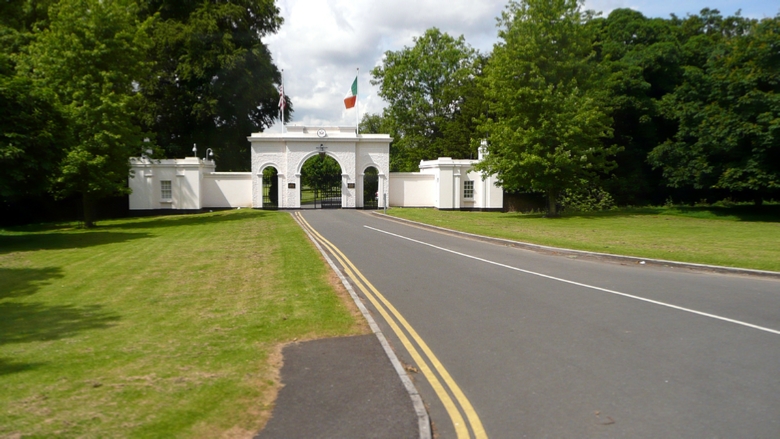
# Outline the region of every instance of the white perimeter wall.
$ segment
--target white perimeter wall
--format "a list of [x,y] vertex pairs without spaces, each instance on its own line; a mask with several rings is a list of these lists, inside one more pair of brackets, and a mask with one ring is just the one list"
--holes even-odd
[[[131,192],[129,199],[130,210],[182,209],[195,210],[205,208],[252,207],[252,175],[248,172],[214,172],[216,165],[213,161],[191,157],[183,159],[150,160],[143,158],[132,158],[130,162],[132,173],[128,181]],[[166,199],[161,198],[162,181],[171,181],[171,197]]]
[[[151,160],[143,158],[130,158],[131,175],[128,179],[128,185],[132,191],[129,198],[129,209],[134,210],[179,209],[196,210],[201,208],[204,194],[202,193],[201,176],[215,169],[215,165],[213,161],[202,160],[196,157],[180,159]],[[171,198],[162,198],[161,186],[163,181],[171,181]]]
[[389,174],[389,205],[399,207],[434,207],[435,195],[436,190],[435,181],[436,176],[434,174],[412,173],[398,173],[394,172]]
[[202,203],[203,208],[221,208],[244,207],[252,207],[252,174],[249,172],[212,172],[214,173],[204,173],[202,183],[202,192],[203,196]]

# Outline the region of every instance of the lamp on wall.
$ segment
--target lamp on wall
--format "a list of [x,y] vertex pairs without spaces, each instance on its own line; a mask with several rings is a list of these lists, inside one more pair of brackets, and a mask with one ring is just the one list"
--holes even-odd
[[[153,154],[153,150],[150,148],[146,148],[141,154],[141,159],[143,160],[148,158]],[[144,138],[143,140],[144,144],[146,144],[150,142],[149,138]]]
[[197,148],[195,143],[194,142],[192,150],[193,154],[193,157],[197,157]]
[[320,146],[316,148],[319,153],[319,155],[320,159],[324,159],[326,147],[322,144],[320,144]]
[[206,153],[205,161],[206,160],[213,160],[213,151],[211,148],[207,148]]

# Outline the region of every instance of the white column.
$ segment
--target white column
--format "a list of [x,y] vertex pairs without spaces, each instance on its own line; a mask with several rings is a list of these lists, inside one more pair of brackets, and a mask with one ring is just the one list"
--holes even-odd
[[342,204],[342,208],[356,207],[354,201],[354,196],[350,193],[356,190],[354,189],[349,189],[348,184],[350,179],[348,178],[350,177],[348,173],[342,173],[342,185],[341,190]]
[[[285,191],[287,198],[285,207],[290,208],[300,208],[301,206],[300,194],[301,186],[301,174],[299,173],[294,174],[294,178],[290,178],[285,184]],[[295,188],[288,188],[289,183],[295,183]]]
[[355,199],[355,208],[364,208],[364,193],[365,177],[365,173],[360,173],[362,174],[358,174],[355,191],[356,194]]
[[[378,176],[378,195],[379,197],[377,207],[381,209],[385,207],[385,198],[387,199],[389,205],[389,185],[387,184],[387,180],[388,176],[384,174],[380,173]],[[384,196],[385,193],[387,193],[387,197]]]
[[454,186],[453,191],[453,197],[454,197],[452,205],[453,209],[460,209],[461,205],[461,190],[462,192],[461,183],[461,173],[460,168],[456,168],[453,173]]

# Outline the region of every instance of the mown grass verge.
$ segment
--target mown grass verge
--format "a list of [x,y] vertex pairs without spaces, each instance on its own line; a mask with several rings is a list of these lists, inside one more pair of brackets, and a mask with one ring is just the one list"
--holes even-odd
[[540,214],[527,214],[484,212],[439,211],[434,209],[411,209],[393,208],[388,211],[389,215],[471,233],[551,246],[615,254],[706,264],[776,271],[780,271],[780,205],[767,205],[760,208],[749,206],[721,207],[667,207],[624,209],[592,213],[565,214],[559,218],[546,218]]
[[0,230],[0,437],[251,437],[269,416],[276,390],[279,346],[291,340],[364,333],[368,330],[344,291],[339,292],[319,254],[287,212],[240,210],[197,215],[106,221],[95,230],[80,230],[67,225]]

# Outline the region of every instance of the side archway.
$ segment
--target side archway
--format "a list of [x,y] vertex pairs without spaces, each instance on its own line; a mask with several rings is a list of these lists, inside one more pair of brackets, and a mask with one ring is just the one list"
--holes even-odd
[[379,205],[380,190],[379,185],[379,171],[377,165],[372,164],[367,166],[360,175],[360,192],[362,195],[362,209],[377,209]]
[[273,166],[266,166],[262,172],[262,203],[261,208],[274,210],[279,208],[279,183],[278,170]]
[[253,198],[254,207],[264,209],[278,209],[283,203],[281,198],[283,178],[282,168],[276,162],[266,162],[258,166],[254,180],[253,188],[254,194]]

